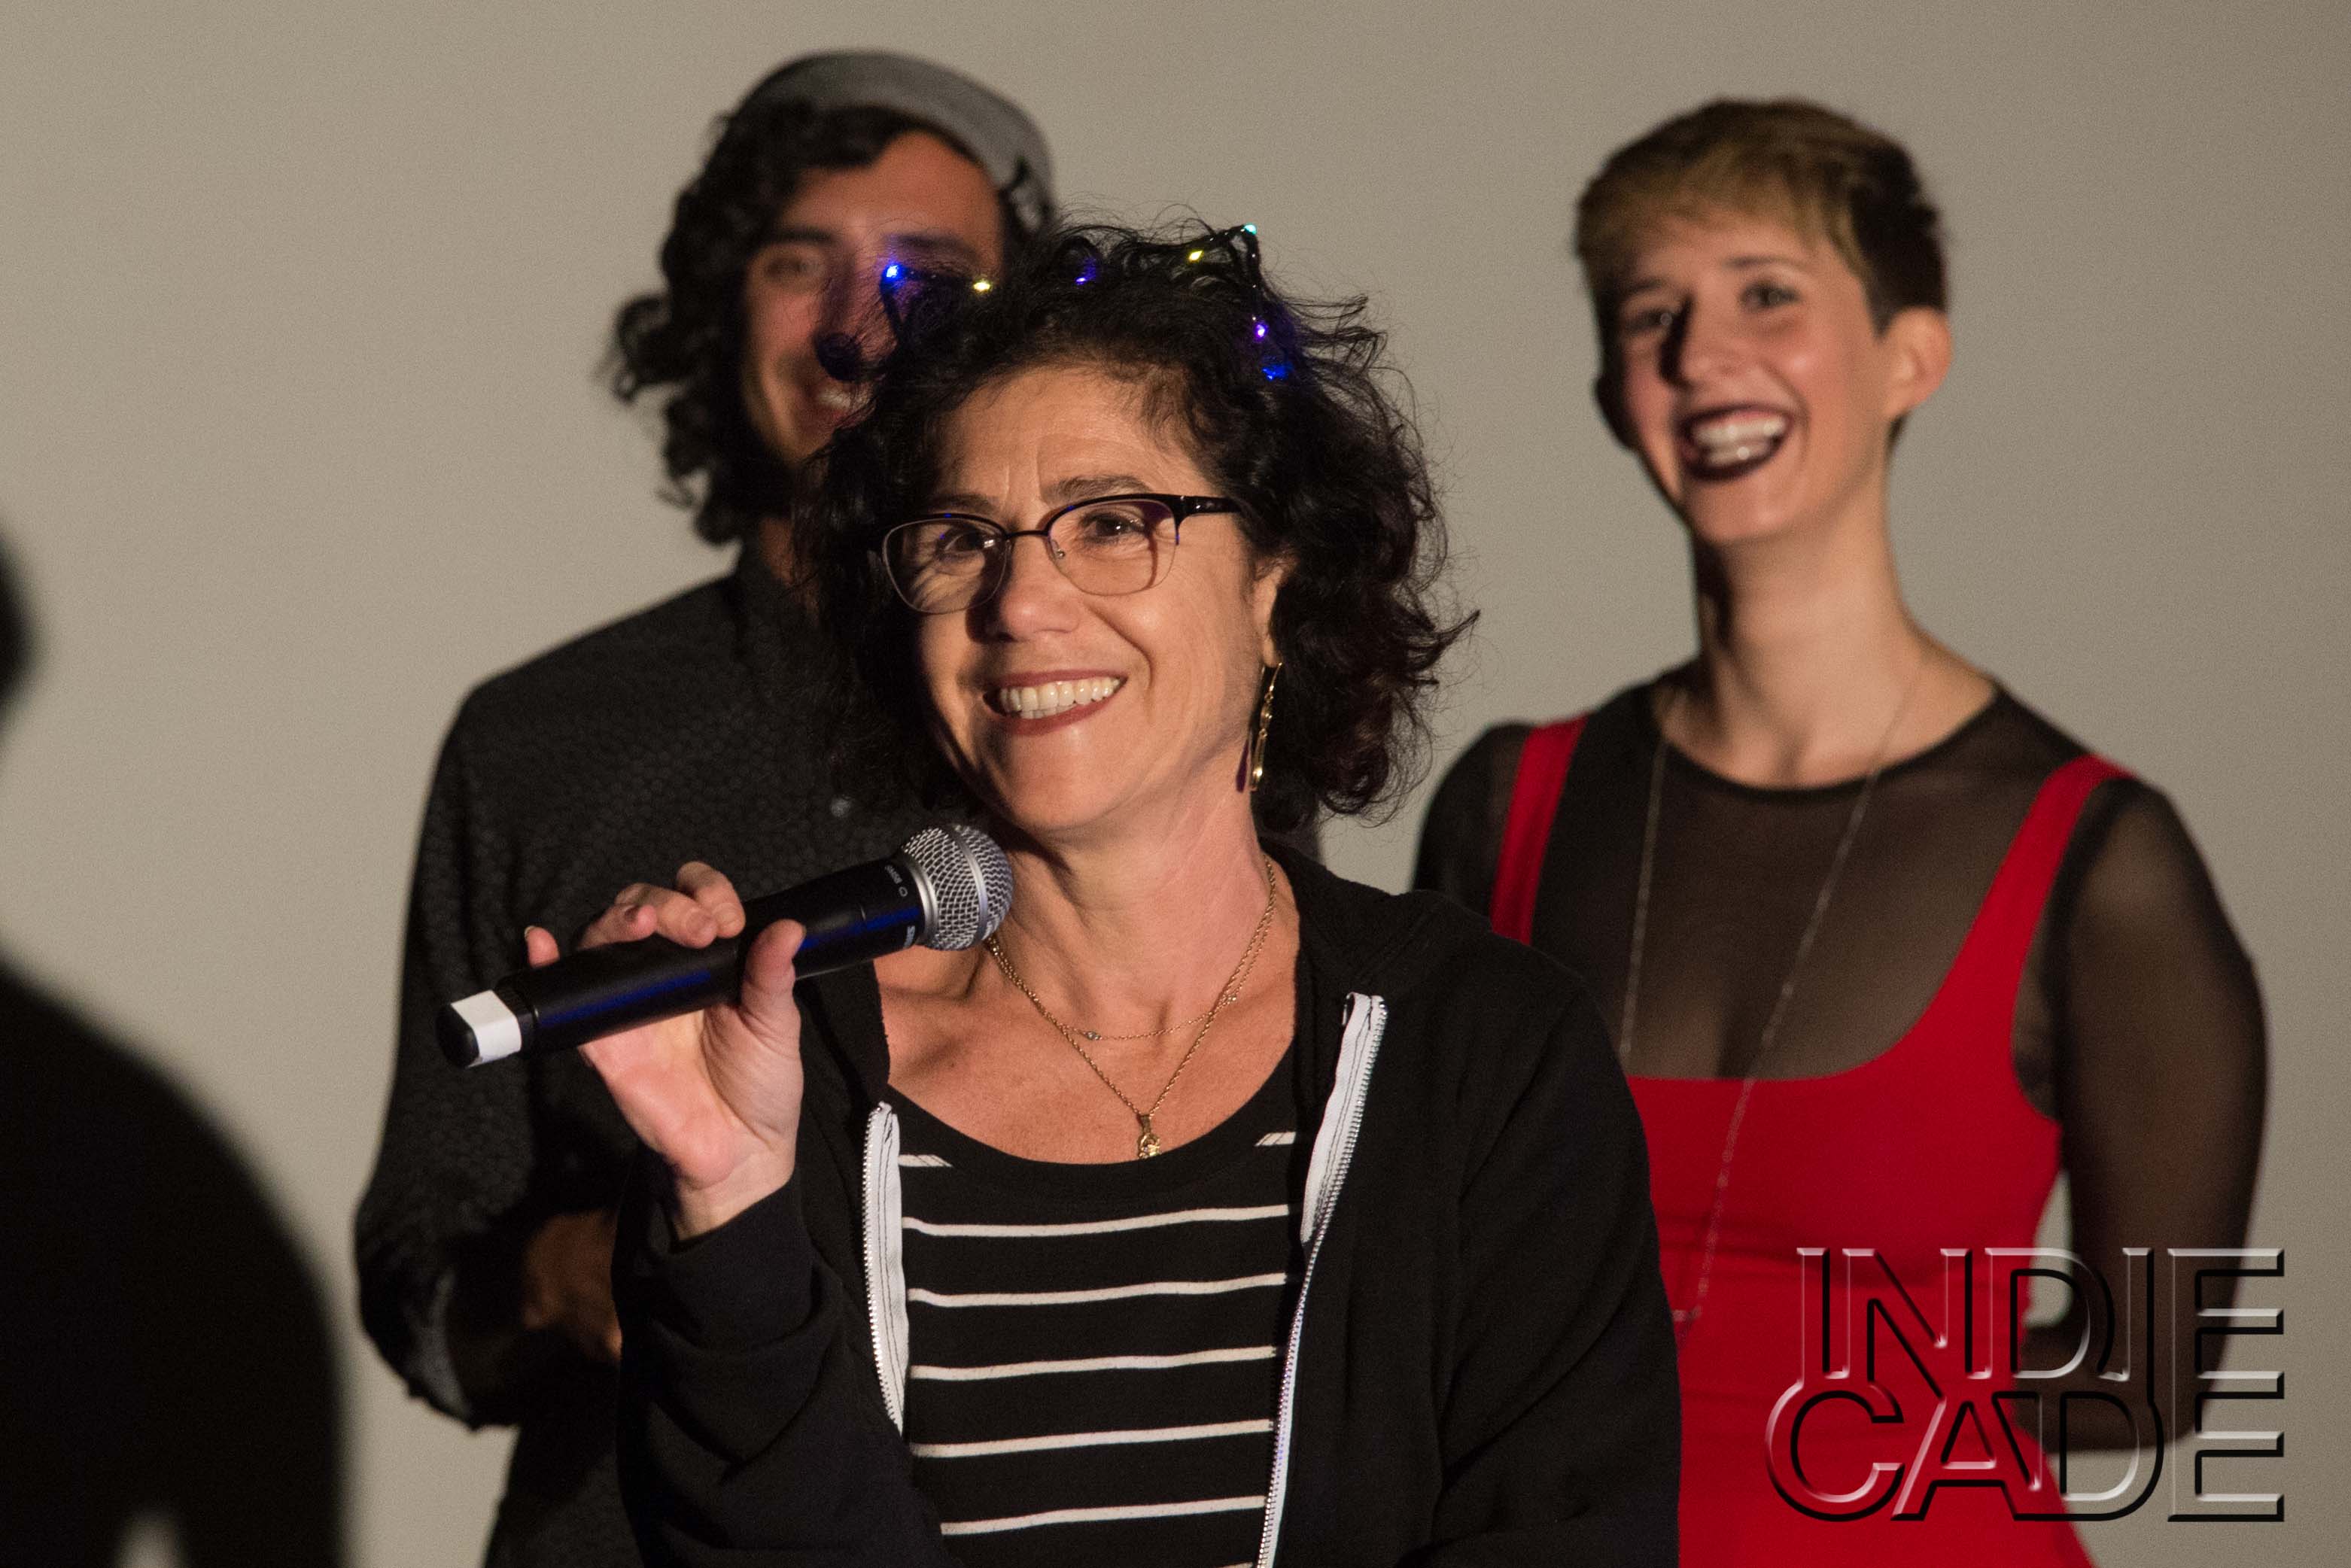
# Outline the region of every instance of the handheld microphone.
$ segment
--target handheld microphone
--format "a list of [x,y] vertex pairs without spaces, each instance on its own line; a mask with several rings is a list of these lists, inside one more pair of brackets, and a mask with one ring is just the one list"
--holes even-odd
[[577,951],[544,967],[516,971],[485,990],[444,1007],[436,1018],[436,1032],[444,1055],[460,1067],[568,1049],[654,1020],[694,1011],[738,996],[744,955],[761,930],[781,919],[796,920],[808,931],[794,962],[800,978],[864,963],[918,943],[946,952],[969,949],[995,932],[1009,907],[1012,887],[1009,865],[996,841],[974,827],[952,824],[922,829],[892,857],[843,870],[745,904],[744,931],[695,949],[656,936]]

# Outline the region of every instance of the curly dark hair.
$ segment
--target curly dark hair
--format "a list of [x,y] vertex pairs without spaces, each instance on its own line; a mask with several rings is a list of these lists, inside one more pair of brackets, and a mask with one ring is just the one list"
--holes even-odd
[[820,617],[857,666],[881,722],[844,732],[862,777],[875,777],[886,757],[934,804],[956,792],[931,737],[926,694],[914,664],[913,615],[892,593],[877,551],[882,532],[922,510],[933,492],[947,419],[981,390],[1025,370],[1061,363],[1102,369],[1137,386],[1148,413],[1181,432],[1218,491],[1240,503],[1243,534],[1259,557],[1290,563],[1270,628],[1284,665],[1257,813],[1260,825],[1280,831],[1303,824],[1318,807],[1350,816],[1391,804],[1419,778],[1437,664],[1474,618],[1454,618],[1439,599],[1445,532],[1405,388],[1359,298],[1322,304],[1284,298],[1259,277],[1253,231],[1146,230],[1089,224],[1042,235],[987,293],[936,289],[922,298],[899,349],[883,366],[867,413],[828,448],[806,507]]
[[[790,467],[758,437],[741,403],[740,379],[744,336],[743,289],[747,268],[808,172],[870,166],[901,134],[924,131],[970,155],[953,135],[915,117],[873,106],[816,110],[798,101],[758,102],[725,118],[705,166],[678,196],[673,224],[660,251],[663,289],[630,299],[616,312],[609,363],[610,390],[625,403],[656,389],[672,389],[662,403],[666,499],[694,511],[696,532],[718,544],[749,536],[762,517],[787,513],[795,481]],[[1027,238],[1028,229],[1010,202],[998,198],[1007,255]]]

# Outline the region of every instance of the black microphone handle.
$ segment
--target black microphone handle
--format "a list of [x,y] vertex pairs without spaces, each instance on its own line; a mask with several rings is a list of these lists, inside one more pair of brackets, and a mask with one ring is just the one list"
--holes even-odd
[[[567,1050],[643,1024],[733,1000],[739,993],[743,954],[763,929],[779,920],[799,920],[808,930],[794,961],[800,978],[864,963],[910,946],[925,933],[922,887],[901,856],[839,871],[788,890],[746,902],[744,931],[695,949],[659,936],[579,950],[541,967],[521,969],[497,981],[492,992],[513,1013],[520,1041],[496,1057]],[[444,1008],[435,1020],[444,1054],[459,1066],[475,1066],[487,1058],[474,1030],[454,1007]]]

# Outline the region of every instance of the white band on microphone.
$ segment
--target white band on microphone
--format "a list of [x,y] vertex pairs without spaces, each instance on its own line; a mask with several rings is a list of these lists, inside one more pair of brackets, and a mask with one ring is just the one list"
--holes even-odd
[[517,1054],[523,1044],[519,1019],[494,990],[484,990],[451,1004],[453,1009],[471,1030],[478,1051],[474,1065],[499,1060]]

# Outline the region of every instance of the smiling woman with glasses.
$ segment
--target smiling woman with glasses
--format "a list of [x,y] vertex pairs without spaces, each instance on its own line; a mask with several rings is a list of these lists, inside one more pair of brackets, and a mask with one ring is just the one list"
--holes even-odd
[[[893,316],[900,340],[862,420],[836,438],[812,500],[820,612],[862,687],[841,706],[879,718],[849,737],[937,803],[976,814],[1008,849],[1016,888],[1009,917],[980,951],[906,953],[792,990],[792,927],[752,946],[741,1003],[597,1043],[590,1057],[651,1152],[615,1270],[625,1336],[622,1474],[642,1542],[654,1563],[1081,1563],[1214,1568],[1238,1563],[1673,1563],[1677,1417],[1674,1366],[1635,1111],[1593,1006],[1570,975],[1429,895],[1394,897],[1339,880],[1258,830],[1381,805],[1411,781],[1434,665],[1459,632],[1435,598],[1443,536],[1416,436],[1361,308],[1287,302],[1259,276],[1252,231],[1054,235],[988,287],[928,287]],[[718,870],[695,865],[670,889],[630,887],[589,933],[591,943],[660,934],[693,946],[741,928],[742,906]]]

